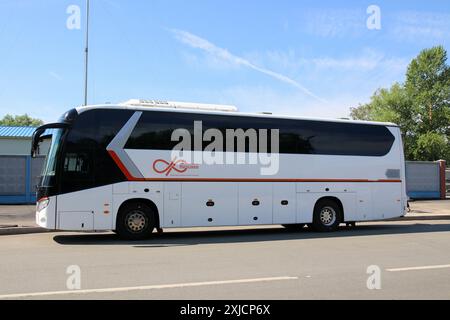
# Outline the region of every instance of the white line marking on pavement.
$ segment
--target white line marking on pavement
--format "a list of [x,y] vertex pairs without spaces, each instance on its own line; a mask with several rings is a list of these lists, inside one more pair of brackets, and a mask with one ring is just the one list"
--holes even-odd
[[439,269],[450,268],[450,264],[448,265],[442,265],[426,266],[414,267],[400,268],[386,269],[387,271],[392,272],[411,271],[424,270]]
[[286,276],[282,277],[259,278],[249,279],[230,280],[216,281],[171,284],[126,287],[112,288],[94,289],[58,291],[40,292],[32,293],[12,294],[0,295],[0,299],[9,299],[33,297],[37,297],[61,295],[81,294],[104,293],[109,293],[133,291],[144,290],[170,289],[173,288],[196,287],[203,286],[224,285],[231,284],[238,284],[262,282],[294,280],[298,280],[298,277],[293,277]]

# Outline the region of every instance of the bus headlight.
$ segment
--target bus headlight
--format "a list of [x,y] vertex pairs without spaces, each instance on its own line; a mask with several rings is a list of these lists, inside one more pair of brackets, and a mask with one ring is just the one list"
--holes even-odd
[[39,212],[43,210],[48,207],[50,200],[50,199],[46,197],[41,199],[40,199],[37,204],[37,212]]

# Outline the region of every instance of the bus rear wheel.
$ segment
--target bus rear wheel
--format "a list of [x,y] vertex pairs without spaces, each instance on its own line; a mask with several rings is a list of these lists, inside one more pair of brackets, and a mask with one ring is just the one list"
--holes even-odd
[[313,222],[311,226],[314,231],[321,232],[332,232],[337,230],[342,220],[343,213],[339,205],[333,200],[329,199],[325,199],[318,202],[315,207],[314,212],[313,218]]
[[120,238],[128,240],[141,240],[149,238],[155,227],[155,221],[153,209],[144,203],[138,202],[132,202],[134,203],[125,204],[120,210],[118,215],[117,224],[115,232],[119,235]]

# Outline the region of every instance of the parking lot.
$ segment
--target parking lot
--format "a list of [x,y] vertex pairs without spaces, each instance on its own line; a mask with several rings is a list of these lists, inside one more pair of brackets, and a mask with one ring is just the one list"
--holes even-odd
[[[358,224],[356,228],[343,227],[338,232],[329,234],[313,233],[306,228],[299,232],[287,231],[281,227],[231,228],[172,230],[146,241],[134,242],[121,241],[113,234],[48,233],[0,236],[0,299],[90,299],[94,298],[117,299],[302,299],[450,299],[450,206],[448,201],[412,203],[413,212],[401,220]],[[70,291],[68,284],[74,266],[79,272],[79,290]],[[375,287],[367,284],[374,271],[379,271]]]

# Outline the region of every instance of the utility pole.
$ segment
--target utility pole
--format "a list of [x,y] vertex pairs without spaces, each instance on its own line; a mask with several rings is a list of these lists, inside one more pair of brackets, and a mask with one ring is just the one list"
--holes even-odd
[[86,37],[85,58],[85,78],[84,99],[84,105],[86,106],[88,103],[88,72],[89,52],[89,20],[90,0],[86,0]]

